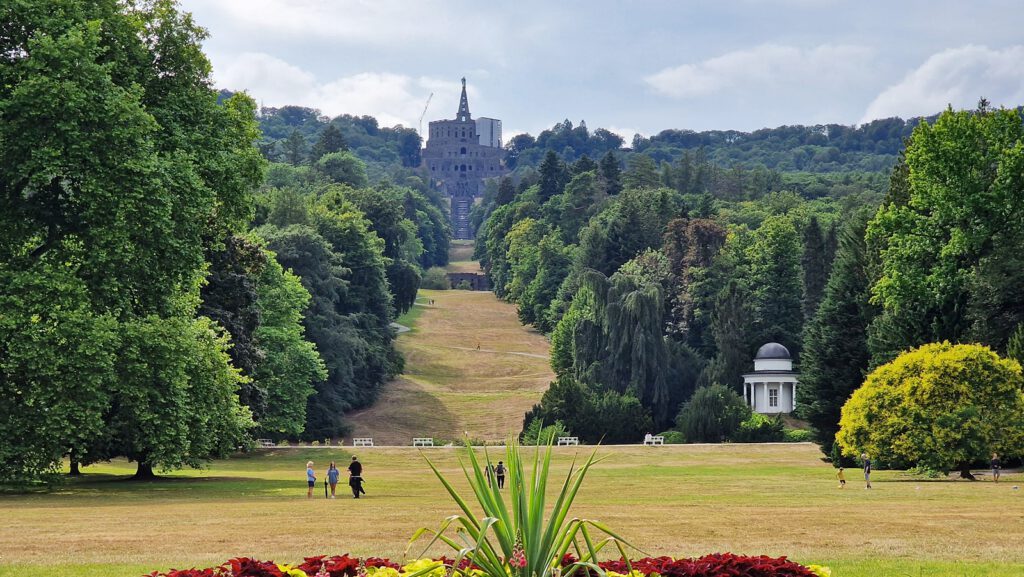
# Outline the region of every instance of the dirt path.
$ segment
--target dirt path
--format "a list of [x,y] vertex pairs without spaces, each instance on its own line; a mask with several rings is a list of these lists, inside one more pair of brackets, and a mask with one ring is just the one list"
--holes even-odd
[[[498,440],[521,429],[523,416],[540,398],[553,378],[548,361],[548,344],[544,336],[520,324],[514,306],[500,301],[490,292],[421,290],[419,300],[424,308],[409,332],[402,333],[395,342],[406,358],[406,373],[387,385],[377,403],[371,408],[349,415],[354,436],[372,436],[376,444],[409,445],[414,436],[458,441],[464,434],[477,439]],[[470,248],[455,246],[452,255],[457,268],[465,268]]]

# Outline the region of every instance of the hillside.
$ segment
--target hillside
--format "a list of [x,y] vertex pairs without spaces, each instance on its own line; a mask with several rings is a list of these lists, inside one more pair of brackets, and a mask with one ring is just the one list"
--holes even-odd
[[[475,439],[497,440],[521,430],[523,416],[540,398],[553,378],[548,362],[548,343],[542,334],[520,324],[514,305],[500,301],[490,292],[421,290],[412,314],[405,316],[412,329],[398,336],[397,347],[407,359],[405,373],[385,386],[378,401],[368,409],[347,416],[353,427],[352,436],[373,436],[375,444],[408,445],[413,437],[430,436],[440,439],[459,439],[464,433]],[[451,270],[470,270],[475,266],[469,260],[472,249],[470,244],[456,244],[451,251]]]

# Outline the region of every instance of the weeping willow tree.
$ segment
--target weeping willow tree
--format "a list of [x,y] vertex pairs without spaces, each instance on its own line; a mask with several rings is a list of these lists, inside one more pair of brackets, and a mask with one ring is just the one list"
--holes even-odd
[[676,408],[669,401],[670,395],[667,368],[671,366],[670,350],[664,334],[664,292],[657,282],[640,282],[628,276],[614,275],[611,280],[599,272],[591,271],[582,276],[581,291],[586,293],[589,306],[588,312],[571,319],[576,324],[573,333],[573,373],[578,380],[592,387],[635,397],[651,411],[656,425],[660,426],[671,421]]

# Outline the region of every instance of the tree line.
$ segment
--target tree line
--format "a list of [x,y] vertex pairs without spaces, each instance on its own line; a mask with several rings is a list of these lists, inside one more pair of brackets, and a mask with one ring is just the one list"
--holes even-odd
[[[947,111],[929,121],[915,124],[883,191],[873,188],[853,197],[807,195],[787,189],[783,178],[763,195],[735,198],[711,193],[695,179],[668,180],[652,159],[633,153],[625,165],[610,151],[597,163],[585,155],[570,164],[549,150],[535,173],[523,173],[519,184],[509,177],[493,187],[479,211],[478,254],[499,296],[517,304],[521,320],[549,334],[556,381],[524,421],[554,423],[589,441],[634,441],[654,429],[709,430],[688,421],[694,406],[719,407],[723,419],[735,424],[689,440],[717,440],[743,433],[731,402],[713,385],[723,385],[734,398],[759,344],[778,341],[792,352],[801,376],[797,414],[811,423],[815,440],[831,455],[843,405],[871,370],[895,358],[899,353],[931,342],[980,343],[1003,355],[1014,356],[1013,339],[1023,339],[1024,304],[1019,289],[1024,181],[1016,168],[1023,140],[1020,110],[992,110],[983,102],[977,111]],[[672,164],[694,167],[686,152]]]
[[0,37],[0,434],[0,481],[25,483],[50,480],[67,458],[73,467],[122,456],[138,463],[138,477],[151,477],[155,470],[199,465],[245,446],[253,436],[320,439],[346,432],[342,412],[372,403],[381,384],[402,370],[402,358],[394,348],[391,321],[413,303],[422,269],[446,262],[450,230],[442,203],[422,190],[381,178],[371,187],[365,163],[346,154],[344,141],[329,132],[313,144],[319,157],[268,165],[257,146],[261,138],[256,105],[246,94],[219,94],[211,88],[210,65],[199,45],[207,34],[169,0],[138,3],[68,1],[55,10],[52,3],[22,2],[0,9],[6,33]]

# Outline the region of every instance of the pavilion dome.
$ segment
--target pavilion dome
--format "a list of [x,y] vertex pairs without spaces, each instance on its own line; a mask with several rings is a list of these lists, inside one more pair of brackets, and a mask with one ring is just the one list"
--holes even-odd
[[761,346],[758,350],[754,360],[763,359],[791,359],[791,355],[786,347],[778,343],[771,342]]

